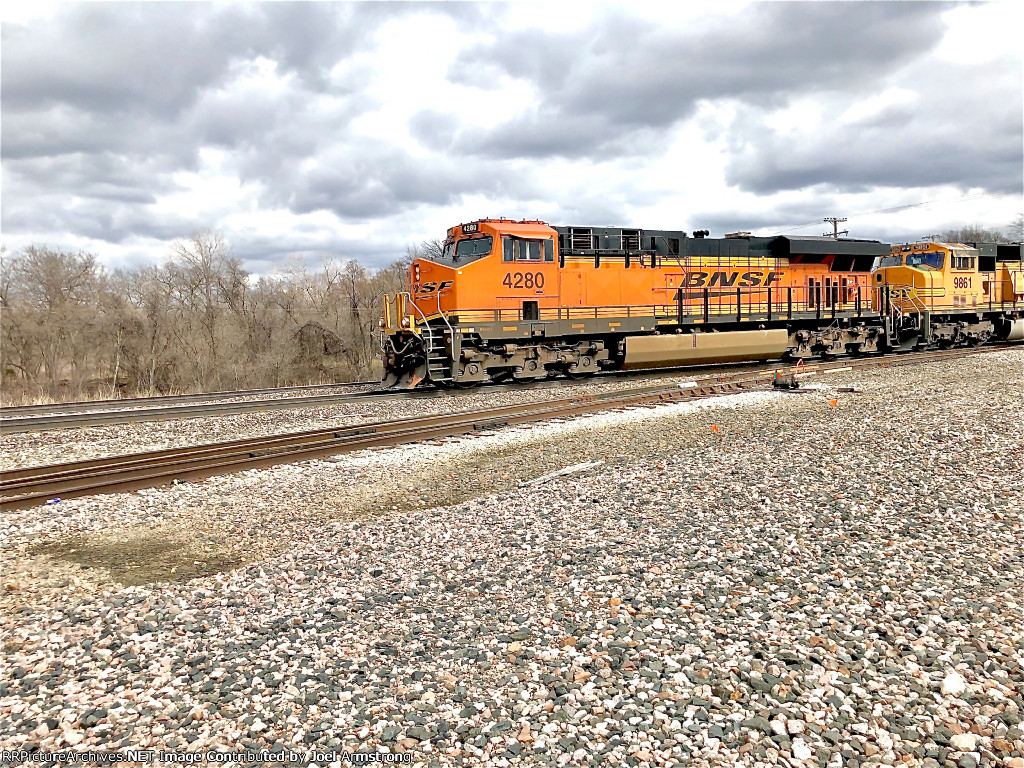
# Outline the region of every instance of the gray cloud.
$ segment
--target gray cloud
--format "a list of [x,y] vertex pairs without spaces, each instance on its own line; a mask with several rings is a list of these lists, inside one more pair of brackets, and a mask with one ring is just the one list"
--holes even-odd
[[[975,68],[931,65],[926,79],[915,83],[916,104],[891,106],[872,116],[846,125],[825,125],[811,132],[792,133],[766,127],[765,111],[753,111],[728,131],[734,148],[726,168],[726,181],[748,191],[762,193],[818,187],[855,193],[877,187],[920,187],[952,185],[962,188],[999,188],[1021,183],[1024,166],[1024,106],[1020,87],[1021,67],[994,78],[988,72]],[[829,114],[841,115],[845,102],[834,103]]]
[[[491,187],[480,172],[465,180],[456,166],[434,161],[427,170],[394,147],[354,143],[346,131],[352,117],[378,106],[361,89],[367,73],[354,66],[337,82],[328,77],[333,65],[372,45],[375,29],[394,16],[409,13],[441,13],[472,21],[479,9],[419,4],[364,3],[336,4],[299,2],[247,6],[183,3],[91,3],[72,6],[57,15],[54,25],[34,28],[3,26],[4,174],[10,187],[35,196],[56,189],[101,205],[117,201],[130,208],[122,218],[155,238],[167,232],[165,221],[147,225],[155,195],[175,190],[174,172],[197,170],[201,148],[230,150],[225,161],[242,182],[256,182],[267,205],[283,205],[298,213],[327,209],[344,218],[377,218],[393,214],[397,206],[410,203],[444,204],[463,192]],[[87,203],[60,215],[70,231],[121,243],[130,233]],[[293,74],[297,80],[284,90],[258,94],[242,87],[260,57],[275,63],[279,74]],[[56,224],[29,206],[4,207],[4,229]],[[301,172],[302,162],[325,158],[312,172]],[[84,221],[80,211],[90,210],[90,221]]]
[[[724,178],[732,187],[766,196],[781,190],[807,190],[808,204],[775,210],[774,222],[813,220],[824,202],[850,191],[940,185],[995,188],[1021,179],[1021,66],[935,64],[932,48],[943,38],[945,5],[932,3],[756,3],[729,15],[711,15],[684,29],[638,19],[623,8],[597,7],[578,31],[504,29],[507,6],[469,3],[97,3],[59,5],[51,21],[2,26],[2,141],[5,236],[89,238],[130,249],[143,242],[167,242],[221,222],[161,209],[158,200],[186,189],[179,175],[215,164],[252,194],[245,204],[298,216],[324,211],[338,224],[360,223],[393,235],[360,244],[305,220],[274,237],[238,229],[224,232],[250,268],[264,269],[283,253],[332,251],[382,265],[442,210],[463,218],[487,214],[549,219],[554,223],[611,224],[732,230],[758,226],[740,210],[681,211],[677,221],[629,221],[630,211],[657,205],[666,193],[698,190],[707,180],[659,159],[704,105],[731,105],[738,118],[698,124],[706,140],[727,148]],[[405,110],[368,84],[375,76],[373,55],[389,20],[450,16],[466,34],[447,78],[465,97]],[[893,106],[852,124],[838,124],[848,103],[895,86],[913,93],[918,103]],[[778,110],[810,95],[823,107],[827,123],[818,131],[773,129]],[[384,108],[404,122],[413,142],[366,136],[366,116]],[[512,81],[531,89],[532,99],[494,98]],[[265,89],[256,75],[270,61],[283,80]],[[468,109],[494,117],[485,125],[462,119]],[[553,159],[564,165],[565,175],[554,180],[548,170]],[[469,199],[491,209],[466,213]]]
[[662,129],[693,115],[702,100],[734,99],[751,106],[779,107],[797,94],[858,87],[908,60],[924,55],[940,38],[942,5],[927,3],[762,3],[743,8],[738,16],[717,18],[704,28],[681,31],[634,19],[617,10],[590,27],[575,33],[532,30],[497,36],[496,40],[464,51],[452,69],[451,78],[480,87],[503,76],[528,81],[538,90],[538,107],[499,123],[494,129],[466,132],[461,146],[490,156],[577,157],[615,144],[626,150],[622,134],[653,127]]

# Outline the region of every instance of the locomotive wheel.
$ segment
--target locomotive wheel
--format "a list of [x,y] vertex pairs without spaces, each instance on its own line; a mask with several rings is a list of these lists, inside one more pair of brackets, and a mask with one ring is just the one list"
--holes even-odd
[[593,377],[596,373],[590,371],[584,372],[574,372],[567,370],[564,372],[566,377],[572,380],[580,380],[589,378]]

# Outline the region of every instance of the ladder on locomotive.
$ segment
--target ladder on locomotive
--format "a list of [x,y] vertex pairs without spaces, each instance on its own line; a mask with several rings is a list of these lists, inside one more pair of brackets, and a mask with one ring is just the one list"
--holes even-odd
[[[912,286],[902,285],[892,285],[890,289],[890,298],[889,305],[892,328],[898,331],[904,328],[904,318],[909,315],[915,316],[915,327],[923,331],[923,317],[926,310],[926,306],[917,294],[916,290]],[[902,303],[905,299],[913,304],[913,310],[904,310]]]
[[[408,292],[403,292],[403,306],[412,306],[421,319],[420,328],[427,368],[426,379],[433,381],[451,381],[453,377],[445,343],[444,332],[441,328],[432,327],[430,322]],[[438,306],[438,315],[444,322],[452,339],[456,336],[448,319]]]
[[453,379],[443,332],[441,329],[432,328],[428,322],[423,327],[424,346],[426,356],[427,378],[432,381],[449,381]]

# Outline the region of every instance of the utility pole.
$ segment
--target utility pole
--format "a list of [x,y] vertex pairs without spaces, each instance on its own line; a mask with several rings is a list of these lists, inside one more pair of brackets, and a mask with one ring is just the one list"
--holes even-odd
[[823,236],[830,236],[837,240],[838,240],[840,235],[845,235],[849,233],[849,230],[838,231],[838,224],[846,222],[847,218],[826,217],[822,220],[826,223],[831,223],[833,226],[833,233],[823,233]]
[[935,242],[939,241],[942,236],[941,234],[930,234],[928,235],[922,236],[922,240]]

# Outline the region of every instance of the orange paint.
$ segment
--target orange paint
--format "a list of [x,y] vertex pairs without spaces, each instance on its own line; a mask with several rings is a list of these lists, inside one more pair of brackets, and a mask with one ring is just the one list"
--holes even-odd
[[624,314],[627,307],[634,316],[675,314],[681,301],[686,314],[700,314],[706,307],[710,315],[737,315],[737,300],[743,314],[766,312],[771,288],[772,311],[783,315],[790,301],[797,312],[820,307],[823,314],[833,308],[853,310],[859,292],[864,308],[872,306],[870,273],[831,271],[831,255],[812,263],[759,256],[658,256],[654,267],[651,256],[633,255],[629,258],[560,255],[558,231],[543,222],[487,219],[449,229],[444,258],[438,261],[418,259],[409,267],[408,280],[413,302],[412,315],[416,322],[443,313],[457,314],[460,323],[525,319],[573,319],[573,308],[601,308],[611,315]]

